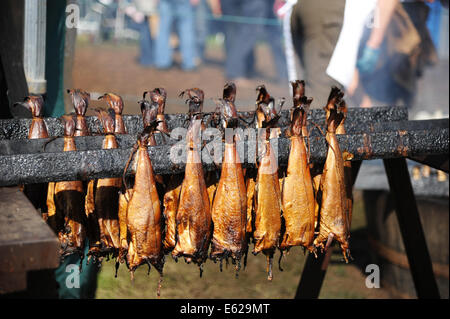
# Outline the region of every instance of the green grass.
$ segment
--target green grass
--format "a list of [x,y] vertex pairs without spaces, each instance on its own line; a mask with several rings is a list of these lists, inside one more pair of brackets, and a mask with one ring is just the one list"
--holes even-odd
[[[256,256],[249,254],[247,268],[241,270],[238,278],[235,278],[234,266],[230,264],[227,269],[224,262],[223,272],[219,272],[219,265],[209,260],[205,263],[203,277],[199,279],[199,272],[198,267],[192,264],[187,264],[181,259],[176,263],[170,256],[166,257],[163,282],[160,298],[293,298],[295,294],[306,257],[300,247],[294,247],[282,261],[283,272],[278,270],[278,252],[274,258],[273,281],[269,282],[267,278],[265,256],[261,254]],[[104,262],[98,280],[97,298],[156,298],[156,290],[159,274],[153,268],[147,276],[147,266],[142,266],[136,271],[134,282],[130,281],[130,275],[124,264],[119,268],[118,277],[114,279],[114,261]],[[335,245],[334,250],[322,288],[320,298],[370,298],[385,297],[380,290],[367,289],[364,283],[365,277],[355,265],[343,263],[339,248]],[[358,229],[365,226],[365,218],[360,194],[355,194],[355,201],[352,230]]]

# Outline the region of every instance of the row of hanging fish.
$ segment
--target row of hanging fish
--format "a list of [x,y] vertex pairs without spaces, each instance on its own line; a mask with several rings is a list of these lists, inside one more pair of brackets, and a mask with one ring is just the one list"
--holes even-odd
[[[309,137],[307,117],[312,98],[305,97],[305,83],[301,81],[291,82],[293,90],[293,104],[290,115],[290,126],[285,134],[290,140],[290,150],[287,168],[280,168],[271,141],[282,134],[278,122],[285,99],[276,102],[263,85],[257,88],[256,108],[251,122],[239,115],[235,107],[236,87],[232,82],[225,85],[222,98],[215,100],[217,106],[208,123],[204,122],[203,104],[204,92],[197,88],[185,90],[179,96],[187,98],[189,122],[186,138],[187,159],[184,174],[161,176],[154,173],[147,147],[156,145],[155,135],[160,133],[163,141],[170,134],[164,113],[167,94],[161,87],[145,93],[140,103],[144,129],[140,134],[124,170],[123,178],[109,178],[87,181],[67,181],[48,184],[47,207],[44,217],[57,235],[61,243],[61,257],[77,252],[82,259],[87,238],[89,243],[88,258],[99,262],[105,257],[116,258],[116,266],[125,263],[132,275],[140,265],[147,264],[149,269],[153,266],[160,274],[158,296],[161,285],[165,255],[171,254],[174,259],[184,258],[186,262],[198,265],[202,275],[202,266],[208,257],[222,266],[222,260],[232,260],[238,274],[243,257],[245,266],[250,241],[254,244],[252,252],[255,256],[261,252],[267,256],[268,279],[272,281],[272,260],[277,249],[281,251],[280,259],[292,246],[301,246],[315,255],[317,249],[326,250],[334,239],[339,242],[346,262],[350,256],[348,244],[352,207],[351,158],[341,152],[336,134],[345,134],[344,122],[347,110],[342,91],[332,88],[326,107],[326,138],[328,149],[326,160],[323,166],[309,162]],[[209,124],[223,130],[237,127],[240,121],[249,126],[252,122],[261,132],[255,168],[242,168],[236,146],[238,135],[224,135],[224,152],[221,171],[203,172],[201,157],[202,148],[201,133]],[[74,136],[89,136],[85,115],[90,95],[80,90],[68,90],[77,115],[66,115],[61,118],[64,125],[64,151],[76,151]],[[96,114],[103,127],[104,135],[103,149],[118,148],[115,134],[127,134],[122,117],[123,102],[119,95],[108,93],[100,97],[109,105],[109,110],[97,109]],[[30,96],[22,103],[31,110],[33,117],[28,138],[44,138],[48,136],[42,117],[43,98]],[[133,161],[134,176],[124,175]]]

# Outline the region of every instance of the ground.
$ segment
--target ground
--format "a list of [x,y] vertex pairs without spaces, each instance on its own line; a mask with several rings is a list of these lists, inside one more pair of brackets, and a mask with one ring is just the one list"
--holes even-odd
[[[90,92],[102,94],[108,91],[117,93],[123,97],[125,103],[124,114],[136,114],[140,112],[137,101],[141,99],[144,91],[152,90],[156,87],[164,87],[168,93],[168,100],[165,113],[173,113],[186,112],[187,108],[183,99],[178,97],[180,91],[197,86],[205,91],[205,102],[204,111],[213,111],[214,103],[212,99],[221,97],[223,88],[226,81],[223,71],[223,54],[221,49],[212,49],[207,51],[208,63],[200,66],[194,72],[184,72],[176,65],[171,69],[163,70],[141,67],[136,61],[138,51],[136,46],[128,45],[115,46],[111,44],[92,45],[81,43],[76,46],[73,70],[73,87],[82,88]],[[256,87],[261,84],[265,84],[270,94],[277,98],[289,95],[289,86],[287,81],[282,84],[273,81],[274,70],[270,60],[270,53],[264,45],[257,48],[257,59],[258,79],[251,79],[247,84],[238,86],[237,95],[237,105],[240,110],[253,110],[256,97]],[[101,106],[105,103],[92,100],[92,106]],[[175,56],[175,64],[178,60],[178,55]]]
[[[274,277],[272,283],[267,280],[265,256],[261,255],[254,256],[249,253],[247,268],[241,270],[236,279],[233,265],[223,266],[223,272],[219,272],[219,265],[208,260],[204,266],[203,278],[199,277],[198,267],[180,260],[177,263],[168,255],[165,264],[161,298],[294,298],[305,260],[305,256],[302,249],[295,247],[290,251],[288,256],[282,260],[283,271],[279,271],[277,264],[278,252],[274,259]],[[365,284],[366,276],[363,269],[368,259],[368,245],[365,236],[365,218],[360,193],[356,191],[354,216],[352,228],[352,233],[355,237],[350,246],[354,260],[348,264],[344,262],[339,248],[335,245],[333,253],[319,298],[350,298],[355,299],[374,298],[390,298],[389,292],[382,288],[367,288]],[[103,262],[98,279],[98,286],[96,298],[156,298],[156,291],[159,275],[153,268],[148,276],[148,266],[142,266],[136,271],[134,281],[131,281],[129,272],[123,264],[119,269],[118,278],[114,277],[115,269],[115,261]]]

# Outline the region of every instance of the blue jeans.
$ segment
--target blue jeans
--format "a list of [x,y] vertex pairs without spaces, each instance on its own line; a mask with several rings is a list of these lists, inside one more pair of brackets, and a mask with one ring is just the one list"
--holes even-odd
[[137,23],[130,19],[129,27],[139,32],[139,41],[140,49],[139,64],[146,66],[151,66],[153,63],[153,47],[151,35],[148,20],[147,15],[142,23]]
[[[277,25],[249,24],[244,23],[228,22],[226,40],[226,76],[230,79],[250,76],[253,71],[253,67],[254,61],[253,52],[258,40],[262,38],[266,40],[270,45],[272,50],[273,62],[276,66],[279,80],[287,80],[287,70],[285,56],[282,45],[282,32],[281,27]],[[229,14],[247,17],[255,18],[276,19],[275,15],[273,11],[274,0],[226,0],[222,1],[223,14]]]
[[172,66],[172,49],[169,43],[172,25],[174,20],[176,21],[177,32],[179,37],[180,49],[182,57],[182,68],[186,70],[195,68],[196,47],[194,17],[194,10],[189,0],[161,0],[159,4],[159,14],[160,18],[159,27],[159,33],[156,40],[155,49],[155,64],[157,68],[168,68]]

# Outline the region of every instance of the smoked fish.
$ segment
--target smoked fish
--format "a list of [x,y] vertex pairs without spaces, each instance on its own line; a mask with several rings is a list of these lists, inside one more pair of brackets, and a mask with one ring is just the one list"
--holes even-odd
[[[225,147],[220,178],[212,207],[213,233],[210,257],[215,261],[225,259],[231,257],[233,264],[236,264],[236,270],[239,271],[241,257],[247,253],[246,228],[247,222],[247,196],[242,167],[236,147],[236,142],[234,139],[234,134],[225,134]],[[222,126],[224,130],[236,128],[238,122],[238,118],[234,100],[236,89],[233,83],[227,83],[224,90],[224,98],[218,101]]]
[[199,89],[192,89],[182,92],[181,96],[186,93],[188,96],[190,123],[186,137],[187,151],[187,157],[185,171],[185,176],[181,187],[179,203],[176,219],[176,224],[177,236],[176,245],[171,255],[176,259],[183,256],[188,263],[193,262],[200,267],[200,276],[202,273],[202,264],[206,261],[212,233],[212,224],[210,204],[205,181],[202,165],[199,147],[200,143],[200,133],[202,126],[202,108],[204,93]]
[[294,106],[291,113],[291,121],[289,133],[290,137],[290,150],[287,171],[282,190],[283,218],[285,227],[283,239],[280,245],[280,250],[288,250],[293,246],[302,246],[312,252],[315,251],[313,244],[314,234],[315,210],[315,203],[313,185],[308,161],[307,150],[304,139],[304,125],[312,99],[307,99],[304,95],[297,98],[295,93],[300,83],[293,81],[294,95]]
[[326,140],[328,144],[328,148],[327,155],[321,179],[320,187],[322,191],[322,199],[321,208],[319,214],[319,233],[314,242],[314,246],[327,249],[335,238],[340,244],[345,261],[348,262],[350,254],[348,243],[349,235],[349,220],[346,193],[344,167],[344,160],[336,135],[336,129],[344,117],[343,113],[340,113],[338,107],[341,101],[343,94],[338,88],[333,87],[329,97],[326,109],[327,127]]

